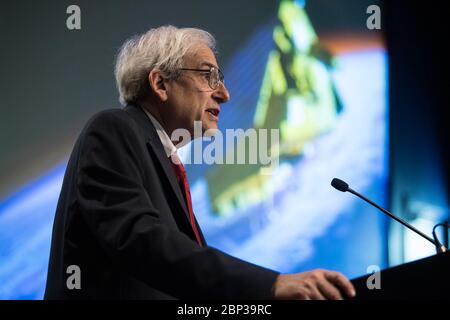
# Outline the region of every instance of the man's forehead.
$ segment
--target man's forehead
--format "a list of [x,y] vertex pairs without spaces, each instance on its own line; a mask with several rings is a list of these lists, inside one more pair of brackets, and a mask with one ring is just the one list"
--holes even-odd
[[206,46],[201,46],[196,49],[192,51],[185,56],[185,61],[188,63],[192,64],[192,66],[199,67],[213,67],[218,68],[216,58],[214,54],[210,48]]

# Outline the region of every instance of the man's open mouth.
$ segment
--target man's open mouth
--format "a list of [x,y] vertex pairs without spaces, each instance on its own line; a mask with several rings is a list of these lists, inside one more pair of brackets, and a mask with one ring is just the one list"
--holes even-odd
[[217,117],[219,115],[220,111],[219,109],[207,109],[206,111],[213,115],[213,116]]

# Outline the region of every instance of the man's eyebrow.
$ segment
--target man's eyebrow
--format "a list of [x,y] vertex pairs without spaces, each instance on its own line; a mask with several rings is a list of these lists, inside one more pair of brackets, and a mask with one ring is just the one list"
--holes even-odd
[[218,66],[215,65],[211,63],[207,62],[202,62],[200,65],[200,67],[205,66],[213,67],[217,69],[219,69]]

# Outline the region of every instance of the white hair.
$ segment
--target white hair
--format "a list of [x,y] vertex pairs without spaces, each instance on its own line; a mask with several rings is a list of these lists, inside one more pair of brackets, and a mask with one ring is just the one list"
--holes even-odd
[[175,78],[179,76],[179,68],[183,68],[183,58],[191,49],[200,44],[206,44],[214,53],[215,49],[215,39],[211,34],[203,30],[195,28],[179,28],[169,25],[151,29],[143,34],[135,36],[127,40],[122,46],[118,54],[115,67],[115,72],[116,82],[120,95],[120,102],[124,104],[136,102],[143,97],[149,92],[148,74],[154,69],[159,69],[164,77],[169,78]]

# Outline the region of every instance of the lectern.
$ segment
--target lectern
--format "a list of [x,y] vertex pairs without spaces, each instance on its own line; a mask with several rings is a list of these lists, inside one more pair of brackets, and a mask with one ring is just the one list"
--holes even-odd
[[365,300],[418,299],[450,299],[450,252],[446,252],[422,259],[380,271],[381,289],[369,289],[367,285],[367,280],[370,275],[364,276],[351,280],[356,289],[357,295],[353,300]]

